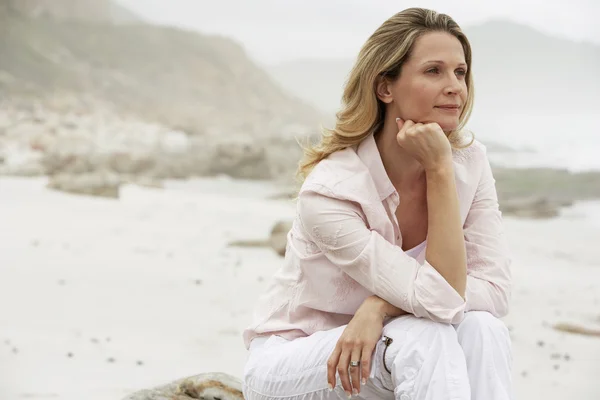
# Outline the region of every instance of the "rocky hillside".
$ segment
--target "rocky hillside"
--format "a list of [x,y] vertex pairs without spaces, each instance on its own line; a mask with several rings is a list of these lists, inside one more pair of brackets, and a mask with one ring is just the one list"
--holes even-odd
[[[91,15],[104,20],[110,16],[114,6],[110,1],[81,1],[72,0],[44,1],[1,0],[0,17],[0,92],[3,98],[33,94],[37,97],[61,92],[82,93],[114,103],[123,111],[192,133],[211,133],[226,135],[238,133],[266,136],[284,133],[295,134],[303,130],[310,130],[317,126],[319,117],[313,109],[282,91],[265,72],[251,62],[239,44],[223,37],[209,36],[172,28],[140,24],[115,25],[104,22],[91,23],[79,18],[79,14]],[[76,2],[86,6],[72,7],[72,15],[65,12]],[[63,19],[50,18],[43,15],[65,16]]]
[[33,18],[48,18],[58,20],[70,20],[119,24],[140,22],[140,19],[134,14],[128,10],[110,1],[104,0],[2,0],[0,3],[11,8],[15,11]]
[[103,182],[94,173],[110,177],[111,185],[125,180],[181,178],[197,175],[227,174],[236,177],[266,179],[282,176],[292,177],[300,152],[295,139],[317,132],[321,116],[316,110],[285,92],[261,69],[249,60],[242,46],[229,39],[143,23],[109,1],[75,0],[0,0],[0,174],[23,175],[61,175],[60,182],[69,182],[69,175],[88,174],[90,182]]

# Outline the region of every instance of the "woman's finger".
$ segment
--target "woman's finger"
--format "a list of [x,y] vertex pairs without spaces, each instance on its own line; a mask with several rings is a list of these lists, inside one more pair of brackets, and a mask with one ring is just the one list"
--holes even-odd
[[337,371],[341,381],[343,389],[345,390],[347,396],[350,396],[352,392],[352,387],[350,381],[348,369],[349,369],[350,355],[351,348],[342,346],[342,350],[337,367]]
[[400,118],[396,118],[396,121],[399,131],[401,130],[405,122],[404,120]]
[[357,395],[360,391],[360,374],[361,370],[360,365],[361,363],[362,345],[356,345],[352,350],[350,360],[350,372],[352,388],[352,394]]
[[339,360],[341,352],[341,348],[338,343],[333,352],[328,360],[327,365],[327,380],[330,386],[330,389],[333,389],[336,385],[336,370]]
[[369,344],[363,346],[362,350],[361,361],[361,377],[362,375],[361,384],[365,385],[368,378],[369,378],[370,374],[371,360],[373,352],[375,345]]

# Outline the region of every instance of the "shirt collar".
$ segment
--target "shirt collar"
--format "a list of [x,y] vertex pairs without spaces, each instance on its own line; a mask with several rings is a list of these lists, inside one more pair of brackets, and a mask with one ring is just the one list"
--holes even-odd
[[389,178],[384,166],[373,134],[371,134],[362,141],[359,145],[357,151],[358,156],[368,169],[371,176],[374,182],[381,202],[392,194],[396,192],[395,188]]

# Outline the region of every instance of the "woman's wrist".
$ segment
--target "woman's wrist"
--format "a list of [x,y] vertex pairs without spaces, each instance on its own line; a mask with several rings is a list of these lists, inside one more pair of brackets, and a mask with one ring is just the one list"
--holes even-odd
[[363,305],[366,305],[370,313],[376,316],[379,320],[383,321],[387,318],[394,317],[406,314],[406,312],[394,306],[383,299],[375,295],[372,295],[366,299]]
[[384,307],[383,300],[377,296],[373,295],[365,299],[360,307],[357,311],[356,315],[360,314],[368,316],[370,318],[375,318],[379,321],[383,321],[385,318],[385,312]]
[[435,175],[440,176],[449,175],[454,173],[453,167],[452,158],[447,158],[449,159],[442,160],[434,164],[430,165],[425,168],[426,173],[426,177],[428,176]]

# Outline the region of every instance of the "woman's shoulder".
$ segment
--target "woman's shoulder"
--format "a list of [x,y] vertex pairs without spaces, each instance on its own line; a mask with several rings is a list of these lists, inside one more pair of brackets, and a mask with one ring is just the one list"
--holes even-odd
[[337,151],[318,163],[306,178],[300,190],[300,195],[306,191],[316,192],[333,197],[357,201],[362,199],[363,195],[372,192],[372,179],[366,166],[359,157],[354,148],[348,148],[346,149]]

